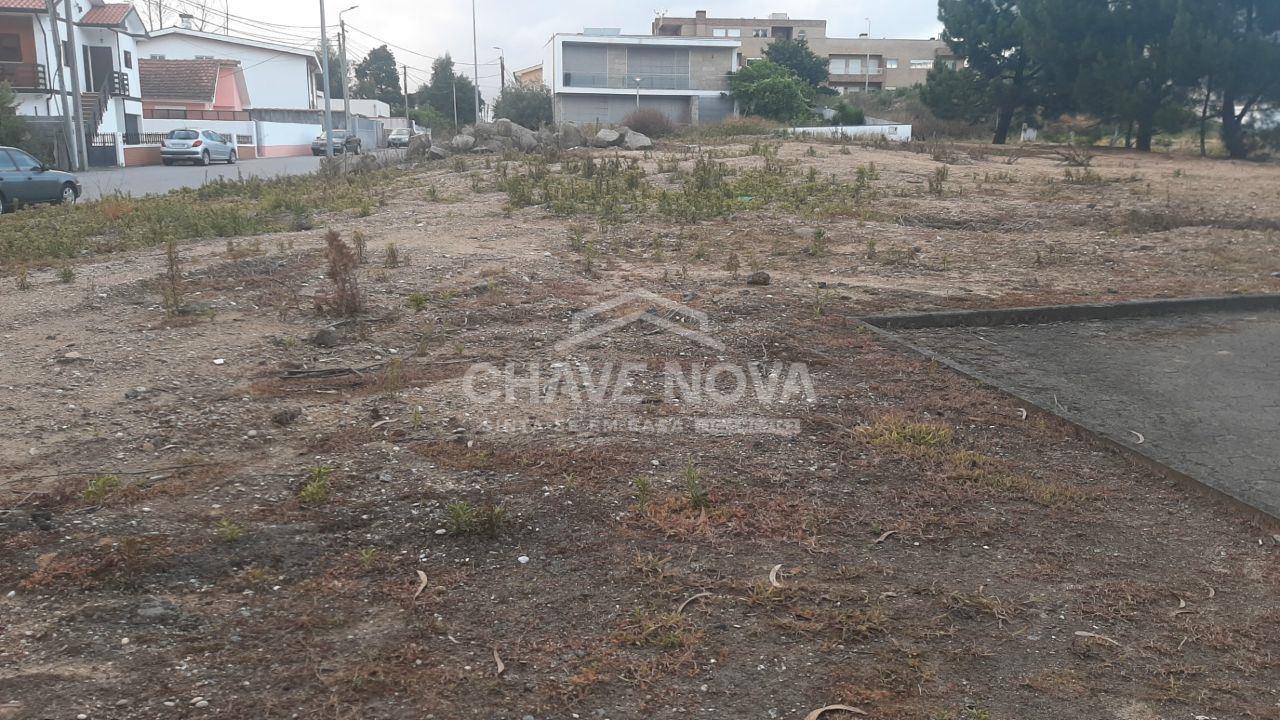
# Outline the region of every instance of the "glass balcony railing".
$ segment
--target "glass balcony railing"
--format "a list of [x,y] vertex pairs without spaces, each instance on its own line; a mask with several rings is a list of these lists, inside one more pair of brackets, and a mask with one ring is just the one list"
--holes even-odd
[[683,90],[692,89],[690,73],[639,73],[632,75],[611,74],[602,72],[587,72],[565,71],[563,75],[563,86],[569,87],[627,89],[636,89],[638,85],[641,90]]

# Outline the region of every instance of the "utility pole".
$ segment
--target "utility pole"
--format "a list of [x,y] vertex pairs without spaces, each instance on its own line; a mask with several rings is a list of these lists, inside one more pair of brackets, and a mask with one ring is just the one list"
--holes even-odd
[[88,139],[85,132],[81,91],[79,76],[79,68],[77,47],[72,18],[72,0],[65,0],[64,5],[67,27],[67,42],[69,67],[73,96],[73,106],[74,118],[77,136],[76,143],[78,150],[77,170],[85,170],[88,166],[88,158],[87,149]]
[[322,76],[324,100],[324,116],[325,154],[326,158],[333,158],[333,134],[329,63],[329,48],[327,42],[327,36],[324,0],[319,0],[321,41],[322,47]]
[[498,50],[499,54],[500,74],[500,92],[505,89],[505,60],[504,53],[501,47],[493,46],[493,49]]
[[407,82],[407,65],[402,64],[402,76],[403,74],[402,88],[405,110],[405,117],[408,122],[408,127],[412,137],[413,123],[410,115],[409,100],[409,94]]
[[458,128],[458,110],[456,88],[456,74],[451,72],[452,95],[453,101],[453,119],[455,132]]
[[473,76],[474,98],[475,115],[474,122],[476,123],[480,122],[480,100],[478,62],[478,49],[476,25],[476,17],[475,0],[472,0],[471,4],[473,25]]
[[340,33],[339,40],[340,62],[342,76],[341,81],[344,118],[344,126],[349,132],[351,128],[351,115],[349,107],[348,88],[349,69],[348,69],[345,38],[345,24],[342,15],[357,8],[359,6],[352,6],[339,13]]
[[78,145],[75,140],[75,132],[67,96],[65,76],[63,70],[63,48],[58,27],[55,0],[46,0],[46,9],[51,19],[51,27],[53,40],[55,48],[55,57],[58,86],[62,109],[64,131],[67,145],[67,169],[75,169],[78,156]]

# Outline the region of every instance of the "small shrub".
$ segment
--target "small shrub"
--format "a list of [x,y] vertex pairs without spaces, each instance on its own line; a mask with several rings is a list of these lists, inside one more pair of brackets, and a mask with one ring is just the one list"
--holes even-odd
[[394,241],[386,244],[384,255],[384,265],[388,268],[394,268],[400,266],[400,255],[397,247]]
[[334,291],[329,308],[337,315],[350,316],[358,314],[363,308],[363,298],[360,291],[356,272],[357,266],[357,258],[350,248],[340,237],[336,231],[330,229],[325,236],[326,250],[325,254],[328,266],[328,274],[334,285]]
[[26,268],[23,267],[18,270],[15,281],[16,289],[20,291],[29,291],[32,287],[30,281],[28,272]]
[[945,183],[949,176],[949,166],[944,164],[936,168],[932,176],[927,179],[928,190],[930,194],[940,197],[945,194]]
[[227,543],[232,543],[237,541],[243,537],[245,532],[243,527],[229,519],[223,518],[217,524],[215,528],[215,533],[220,541]]
[[60,283],[69,284],[73,283],[75,279],[75,273],[73,268],[69,264],[63,263],[56,274]]
[[330,492],[330,477],[333,470],[326,466],[317,465],[310,470],[308,479],[297,496],[304,503],[313,505],[325,503],[329,498]]
[[450,502],[446,507],[446,523],[450,532],[460,535],[480,535],[492,537],[497,535],[505,519],[506,511],[504,506],[488,504],[479,506],[464,500]]
[[428,306],[429,302],[428,296],[420,292],[414,292],[409,295],[407,299],[408,305],[416,312],[420,312]]
[[162,300],[166,313],[172,316],[178,314],[183,306],[181,279],[181,263],[175,239],[171,238],[165,242],[166,250],[166,267],[163,279]]
[[116,490],[120,488],[121,482],[118,476],[112,475],[102,475],[89,480],[85,489],[82,494],[83,501],[95,505],[99,505]]
[[689,506],[692,510],[699,511],[706,510],[710,505],[710,499],[709,492],[702,481],[700,471],[693,465],[691,461],[687,461],[683,474],[685,482],[685,491]]
[[652,138],[658,138],[671,135],[675,129],[669,117],[664,113],[658,110],[650,108],[639,108],[628,114],[623,120],[623,125]]

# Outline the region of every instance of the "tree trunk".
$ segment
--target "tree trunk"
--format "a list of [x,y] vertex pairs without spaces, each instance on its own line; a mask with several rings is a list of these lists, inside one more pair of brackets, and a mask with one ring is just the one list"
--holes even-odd
[[1006,144],[1014,112],[1014,107],[1002,107],[999,111],[993,144],[1000,145]]
[[1207,122],[1211,100],[1213,92],[1213,81],[1211,76],[1206,79],[1205,91],[1205,95],[1202,107],[1199,128],[1199,138],[1200,156],[1204,158],[1207,154],[1206,144]]
[[1138,122],[1138,126],[1136,140],[1136,150],[1143,152],[1150,152],[1154,133],[1154,123],[1150,120],[1143,120]]
[[1247,155],[1247,149],[1245,144],[1241,119],[1236,113],[1236,105],[1234,94],[1228,90],[1223,90],[1222,95],[1222,103],[1220,117],[1222,124],[1222,139],[1229,156],[1233,159],[1245,159]]

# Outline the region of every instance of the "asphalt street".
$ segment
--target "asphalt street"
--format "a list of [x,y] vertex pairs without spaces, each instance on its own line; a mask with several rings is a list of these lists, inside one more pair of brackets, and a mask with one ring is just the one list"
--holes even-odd
[[[78,174],[83,187],[82,200],[93,200],[116,193],[137,196],[166,193],[172,190],[187,187],[198,187],[220,178],[235,179],[243,177],[270,177],[305,174],[318,170],[321,158],[310,156],[289,157],[243,160],[234,165],[218,163],[209,166],[187,165],[164,166],[160,165],[94,170]],[[381,150],[377,153],[402,153],[398,150]]]

